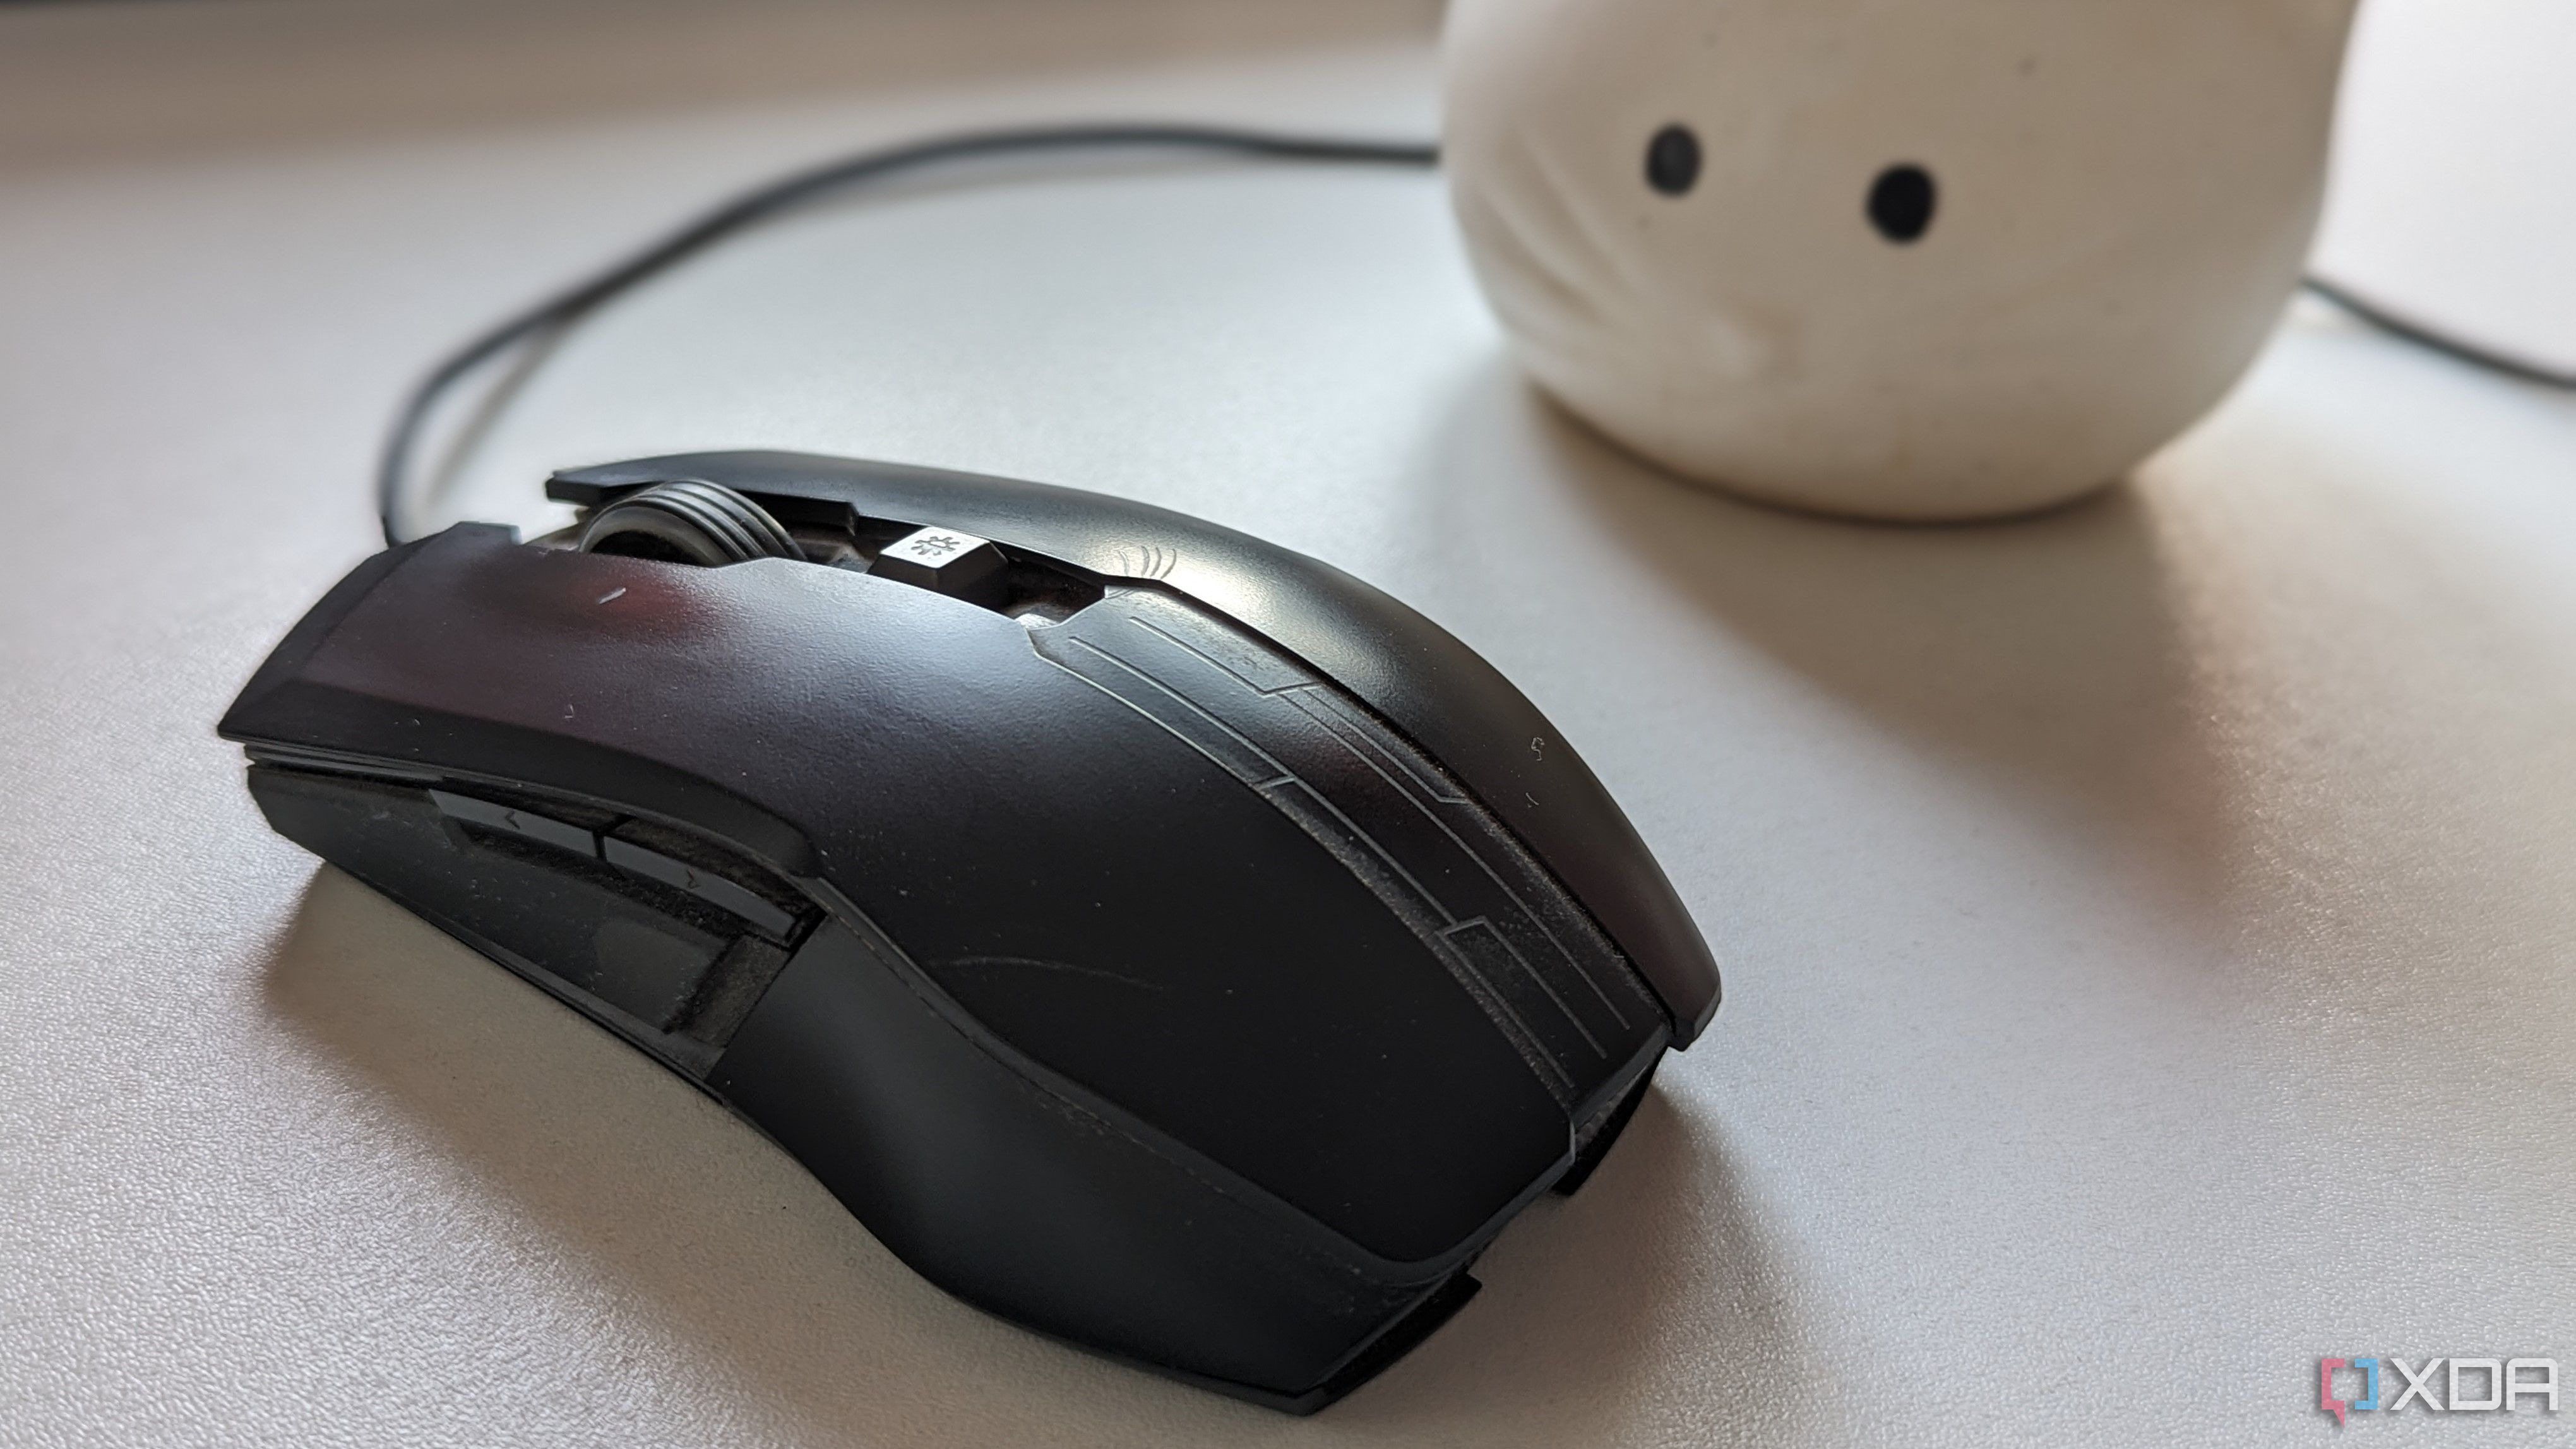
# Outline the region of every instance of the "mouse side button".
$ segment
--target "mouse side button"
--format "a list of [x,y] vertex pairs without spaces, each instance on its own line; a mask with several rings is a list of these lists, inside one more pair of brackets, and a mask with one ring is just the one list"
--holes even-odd
[[676,916],[652,900],[618,890],[613,874],[594,860],[498,822],[502,814],[539,818],[486,801],[400,784],[254,764],[249,776],[252,797],[274,829],[695,1078],[703,1075],[715,1043],[682,1039],[711,976],[736,955],[726,934],[708,921]]
[[599,856],[597,838],[587,829],[530,811],[436,789],[427,792],[434,805],[446,816],[589,857]]
[[736,882],[614,836],[602,841],[602,856],[609,864],[673,886],[738,917],[773,939],[785,941],[795,929],[796,917]]

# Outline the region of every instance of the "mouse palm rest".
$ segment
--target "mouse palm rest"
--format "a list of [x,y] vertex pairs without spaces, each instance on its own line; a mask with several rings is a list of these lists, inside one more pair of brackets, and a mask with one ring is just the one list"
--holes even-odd
[[1475,1291],[1467,1265],[1535,1194],[1575,1186],[1616,1136],[1665,1049],[1688,1044],[1717,1005],[1717,972],[1693,925],[1613,802],[1532,705],[1464,645],[1377,591],[1310,559],[1163,510],[1035,484],[799,455],[736,453],[645,460],[559,474],[549,490],[598,521],[649,486],[691,479],[737,496],[796,553],[710,567],[464,524],[365,560],[309,613],[255,674],[221,726],[249,751],[251,792],[273,827],[627,1039],[767,1132],[924,1277],[989,1311],[1088,1348],[1275,1407],[1310,1412],[1392,1363]]

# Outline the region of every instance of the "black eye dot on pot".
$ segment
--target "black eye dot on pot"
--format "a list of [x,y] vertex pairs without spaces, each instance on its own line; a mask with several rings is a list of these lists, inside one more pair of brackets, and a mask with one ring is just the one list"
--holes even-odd
[[1645,152],[1645,177],[1654,190],[1669,196],[1679,196],[1691,190],[1700,171],[1701,149],[1694,133],[1682,125],[1670,123],[1654,133]]
[[1875,178],[1867,197],[1866,213],[1873,226],[1892,243],[1907,244],[1916,241],[1928,230],[1937,208],[1937,188],[1934,179],[1924,168],[1910,163],[1889,166]]

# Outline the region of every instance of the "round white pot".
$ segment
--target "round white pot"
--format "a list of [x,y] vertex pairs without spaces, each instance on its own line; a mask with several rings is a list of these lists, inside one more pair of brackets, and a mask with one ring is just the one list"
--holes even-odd
[[1474,267],[1526,370],[1569,408],[1626,446],[1687,477],[1792,506],[1880,518],[1958,519],[2038,509],[2114,480],[2212,406],[2244,372],[2298,281],[2319,206],[2339,66],[2355,0],[1454,0],[1444,40],[1444,161]]

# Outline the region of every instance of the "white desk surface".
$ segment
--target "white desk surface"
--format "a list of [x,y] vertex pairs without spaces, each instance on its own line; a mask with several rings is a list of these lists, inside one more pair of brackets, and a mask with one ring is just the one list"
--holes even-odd
[[[1494,658],[1578,743],[1659,853],[1726,965],[1727,1004],[1581,1198],[1534,1208],[1485,1259],[1483,1296],[1383,1379],[1312,1421],[1289,1420],[1090,1359],[976,1314],[914,1279],[787,1158],[640,1056],[265,831],[211,722],[281,630],[372,543],[363,476],[396,388],[457,335],[743,178],[851,145],[969,120],[1142,112],[1421,131],[1433,120],[1425,7],[1002,1],[874,8],[450,5],[379,2],[17,9],[0,16],[0,1311],[0,1445],[2323,1444],[2316,1357],[2576,1355],[2576,401],[2481,377],[2302,308],[2236,396],[2135,478],[2084,506],[2009,527],[1880,530],[1750,508],[1655,476],[1558,418],[1517,380],[1465,275],[1434,178],[1216,166],[1160,166],[828,210],[764,232],[637,297],[562,350],[466,469],[468,500],[506,507],[551,466],[704,444],[809,447],[1043,478],[1184,507],[1323,556],[1404,596]],[[2566,1443],[2569,1413],[2357,1418],[2353,1443]]]

